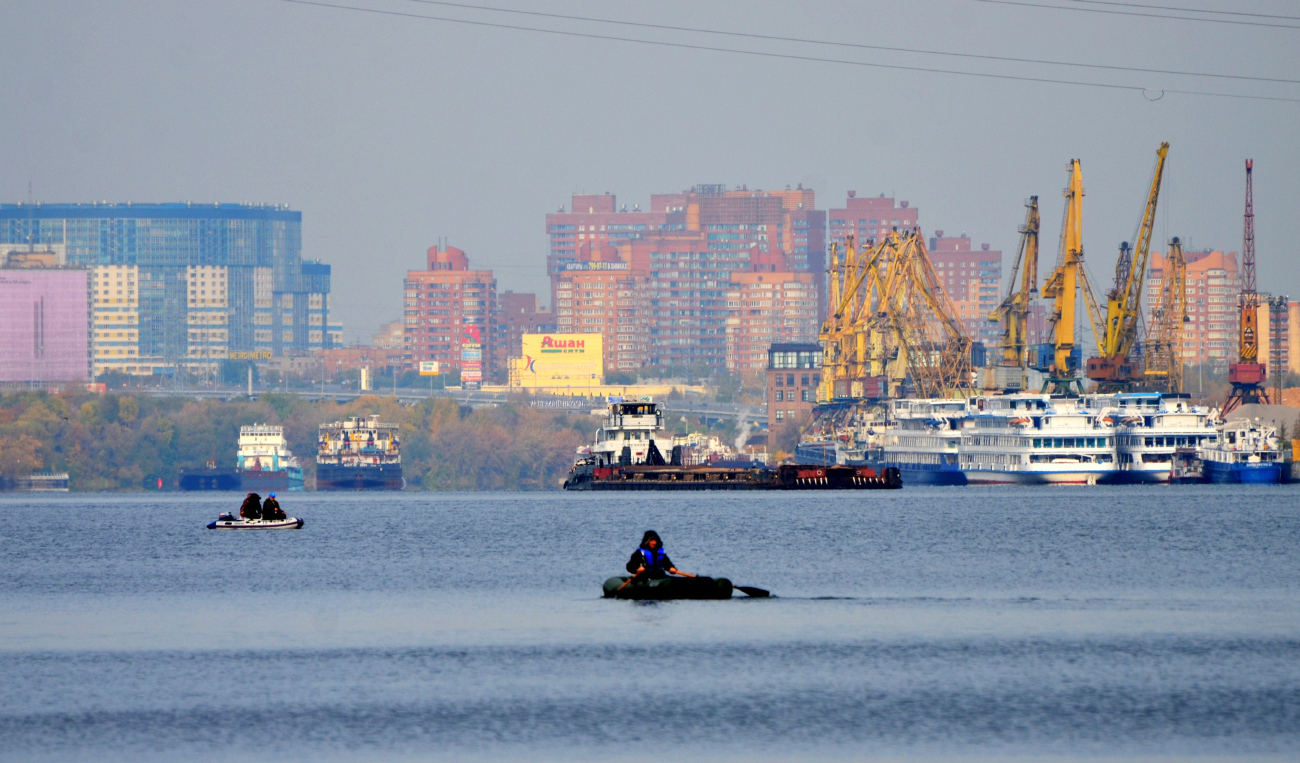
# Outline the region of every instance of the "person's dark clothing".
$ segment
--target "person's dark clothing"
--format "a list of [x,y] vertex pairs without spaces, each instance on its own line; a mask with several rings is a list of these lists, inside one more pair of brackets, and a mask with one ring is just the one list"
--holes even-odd
[[260,519],[262,513],[260,496],[255,493],[250,493],[246,498],[240,508],[240,516],[244,519]]
[[276,520],[286,518],[277,501],[274,497],[268,497],[263,504],[262,509],[262,517],[269,520]]
[[[647,531],[643,537],[641,545],[631,556],[626,566],[628,572],[635,575],[636,571],[641,567],[645,567],[646,571],[641,577],[661,579],[669,576],[668,570],[676,567],[665,552],[662,541],[654,531]],[[656,548],[652,550],[647,546],[651,539],[658,541]]]

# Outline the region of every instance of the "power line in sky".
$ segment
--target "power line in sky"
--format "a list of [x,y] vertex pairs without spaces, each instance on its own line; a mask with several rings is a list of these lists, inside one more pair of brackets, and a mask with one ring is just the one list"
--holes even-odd
[[449,0],[407,0],[415,3],[480,11],[488,11],[546,18],[661,30],[695,33],[771,41],[821,45],[877,51],[1007,62],[1144,73],[1292,84],[1300,84],[1299,79],[1160,69],[1003,56],[887,46],[742,32],[736,31],[629,21],[453,2]]
[[[1175,15],[1134,11],[1120,10],[1109,8],[1094,8],[1065,5],[1058,5],[1020,0],[971,0],[980,3],[1020,7],[1127,16],[1245,26],[1285,29],[1300,29],[1300,25],[1284,24],[1271,22]],[[1149,7],[1135,4],[1128,4],[1132,7]],[[1080,2],[1084,0],[1064,0],[1068,2]]]
[[1293,16],[1241,11],[1212,10],[1184,7],[1157,5],[1129,2],[1120,2],[1116,0],[1066,0],[1070,2],[1094,5],[1115,6],[1178,12],[1186,12],[1213,15],[1235,16],[1300,21],[1300,16]]
[[729,48],[699,44],[607,35],[569,30],[553,29],[458,18],[437,16],[311,0],[281,0],[292,4],[382,15],[392,17],[414,19],[578,38],[622,42],[679,49],[705,51],[774,59],[793,60],[899,71],[906,71],[1008,81],[1016,81],[1082,87],[1140,93],[1149,100],[1158,100],[1166,94],[1174,94],[1249,100],[1300,103],[1300,98],[1149,87],[1034,76],[992,73],[897,64],[888,64],[787,53]]

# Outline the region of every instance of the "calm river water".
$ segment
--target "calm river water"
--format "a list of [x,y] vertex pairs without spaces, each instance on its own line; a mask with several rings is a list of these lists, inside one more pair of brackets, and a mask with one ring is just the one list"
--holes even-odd
[[[1294,759],[1300,755],[1300,488],[1280,487],[911,488],[892,492],[733,494],[287,494],[284,509],[307,520],[301,532],[217,533],[202,526],[240,498],[229,494],[6,496],[0,503],[0,760],[422,760],[426,759],[667,760],[1110,758]],[[657,529],[679,567],[773,590],[773,599],[641,604],[600,599],[600,583],[617,573],[647,528]]]

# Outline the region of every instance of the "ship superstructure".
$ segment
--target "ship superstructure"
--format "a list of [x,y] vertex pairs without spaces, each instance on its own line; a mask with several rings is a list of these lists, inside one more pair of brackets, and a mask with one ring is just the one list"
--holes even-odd
[[1085,398],[1090,406],[1101,411],[1102,416],[1115,426],[1117,481],[1135,483],[1161,483],[1170,481],[1176,455],[1180,452],[1194,451],[1213,446],[1219,437],[1211,410],[1202,406],[1194,406],[1185,398],[1153,392],[1089,396]]
[[1282,454],[1279,449],[1277,430],[1272,426],[1257,419],[1242,419],[1231,419],[1220,425],[1218,439],[1200,449],[1205,478],[1214,483],[1233,483],[1274,484],[1280,482],[1282,470]]
[[316,484],[317,490],[340,489],[379,489],[400,490],[405,486],[402,471],[398,425],[381,423],[376,415],[363,418],[352,417],[340,422],[322,424],[319,429]]
[[1083,399],[1034,394],[997,395],[974,398],[971,424],[963,427],[959,455],[961,468],[970,484],[1095,484],[1115,481],[1115,428],[1097,410],[1090,408]]
[[883,449],[883,463],[898,468],[904,485],[920,484],[939,485],[965,485],[968,481],[958,460],[963,428],[972,424],[969,401],[948,399],[900,399],[891,402]]
[[238,444],[236,470],[239,476],[242,489],[250,491],[283,490],[303,490],[304,474],[299,461],[289,450],[282,427],[263,424],[254,425],[241,427]]

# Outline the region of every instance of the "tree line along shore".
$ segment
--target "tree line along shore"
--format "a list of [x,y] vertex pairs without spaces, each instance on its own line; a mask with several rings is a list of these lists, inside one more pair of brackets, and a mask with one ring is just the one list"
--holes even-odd
[[557,490],[572,463],[576,448],[590,441],[598,422],[585,411],[572,412],[536,409],[520,402],[472,410],[448,398],[436,397],[408,406],[391,397],[370,396],[344,403],[305,400],[293,394],[265,393],[256,398],[225,401],[115,394],[98,395],[78,390],[26,391],[0,395],[0,481],[10,485],[16,479],[43,472],[67,472],[72,491],[124,491],[158,489],[175,489],[182,469],[201,468],[209,461],[233,468],[240,427],[258,423],[282,426],[292,451],[302,462],[308,487],[313,485],[319,424],[372,414],[400,426],[401,449],[408,490]]

